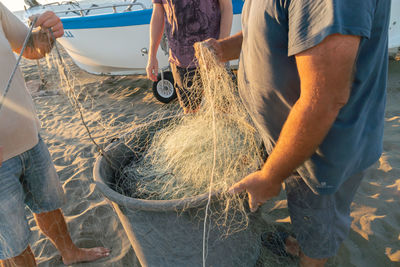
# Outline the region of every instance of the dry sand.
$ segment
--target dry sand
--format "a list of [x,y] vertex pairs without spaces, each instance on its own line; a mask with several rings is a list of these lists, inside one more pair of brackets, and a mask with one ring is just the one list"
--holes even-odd
[[[21,67],[24,73],[27,84],[32,93],[42,127],[41,134],[48,146],[67,197],[67,202],[63,208],[73,240],[82,247],[103,246],[113,249],[110,256],[94,263],[78,264],[73,266],[140,266],[128,239],[112,207],[94,187],[92,173],[93,166],[98,153],[88,137],[76,111],[72,108],[66,95],[58,82],[56,69],[49,69],[44,60],[40,60],[47,83],[43,90],[38,90],[40,83],[36,62],[24,60]],[[329,266],[400,266],[400,63],[390,62],[387,104],[385,123],[384,152],[380,160],[369,170],[359,189],[352,207],[351,215],[353,220],[349,237],[344,243],[337,256],[329,261]],[[85,73],[76,67],[66,55],[63,55],[82,88],[93,98],[95,104],[85,111],[85,117],[92,133],[98,143],[102,145],[133,127],[148,115],[160,109],[176,109],[176,103],[167,105],[159,103],[152,95],[150,82],[143,76],[117,77],[96,76]],[[57,251],[47,238],[38,229],[31,214],[27,211],[32,232],[31,244],[40,266],[64,266]],[[266,221],[278,224],[287,225],[289,221],[285,197],[283,192],[279,198],[270,201],[261,208],[261,215]],[[260,266],[296,266],[296,262],[271,256],[264,248],[261,255],[269,261],[264,260]],[[87,103],[92,103],[82,98]]]

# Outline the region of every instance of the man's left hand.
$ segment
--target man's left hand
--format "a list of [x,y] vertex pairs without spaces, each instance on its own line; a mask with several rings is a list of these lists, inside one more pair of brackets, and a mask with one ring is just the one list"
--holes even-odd
[[278,196],[281,190],[281,182],[275,182],[264,175],[260,170],[249,175],[243,179],[232,186],[229,190],[230,193],[239,193],[245,191],[248,193],[250,210],[254,213],[258,208],[260,206],[268,200],[276,196]]

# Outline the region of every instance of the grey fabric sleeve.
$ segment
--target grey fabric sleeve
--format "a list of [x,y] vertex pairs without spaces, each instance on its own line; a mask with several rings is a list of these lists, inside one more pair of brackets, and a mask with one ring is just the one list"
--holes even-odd
[[371,29],[377,0],[292,0],[288,9],[289,30],[288,37],[288,57],[304,51],[317,45],[321,42],[328,36],[332,34],[355,35],[366,38],[370,38]]

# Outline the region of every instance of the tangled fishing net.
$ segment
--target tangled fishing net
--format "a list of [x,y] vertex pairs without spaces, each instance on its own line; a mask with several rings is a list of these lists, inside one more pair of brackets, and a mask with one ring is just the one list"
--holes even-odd
[[219,64],[213,56],[212,51],[199,44],[198,49],[200,66],[198,83],[193,86],[204,86],[204,96],[202,105],[196,113],[172,118],[166,127],[158,130],[140,157],[140,161],[134,161],[123,170],[123,174],[131,180],[131,187],[135,188],[135,193],[131,197],[150,199],[175,199],[189,197],[206,193],[211,186],[213,192],[225,192],[231,185],[259,167],[262,162],[260,151],[261,141],[258,137],[254,128],[249,122],[247,113],[239,98],[234,81],[223,65]]
[[160,200],[181,199],[195,196],[210,192],[219,195],[225,202],[225,207],[221,214],[233,208],[246,213],[243,203],[243,198],[225,193],[230,186],[261,166],[262,162],[261,147],[261,140],[252,124],[237,92],[237,87],[231,75],[226,69],[224,65],[218,62],[213,53],[206,45],[201,44],[196,47],[200,67],[194,87],[202,87],[204,91],[202,104],[198,111],[192,114],[171,116],[166,123],[154,131],[154,135],[144,138],[139,135],[148,134],[149,130],[145,126],[131,137],[129,146],[136,151],[137,157],[122,170],[120,186],[125,192],[130,191],[133,198]]
[[[202,91],[202,102],[198,110],[194,113],[183,115],[181,109],[167,108],[155,112],[133,125],[120,125],[115,137],[126,131],[121,140],[135,155],[125,167],[117,166],[108,158],[104,148],[95,141],[91,134],[89,117],[96,102],[96,95],[79,86],[79,81],[74,76],[59,54],[50,54],[47,60],[49,65],[56,63],[62,87],[83,123],[93,143],[110,164],[114,165],[117,175],[114,186],[117,191],[129,197],[152,200],[164,200],[183,199],[205,194],[224,202],[218,210],[213,210],[213,216],[218,218],[218,223],[227,228],[223,231],[227,234],[247,228],[248,216],[247,202],[242,195],[232,195],[227,192],[232,185],[250,173],[255,171],[263,164],[262,141],[252,123],[238,93],[237,84],[231,71],[227,70],[226,66],[218,61],[212,49],[200,42],[196,47],[196,56],[200,64],[191,87],[194,95],[198,95],[198,90]],[[104,129],[112,128],[109,121],[97,121]],[[197,97],[189,96],[195,102]],[[234,211],[235,216],[228,215]]]

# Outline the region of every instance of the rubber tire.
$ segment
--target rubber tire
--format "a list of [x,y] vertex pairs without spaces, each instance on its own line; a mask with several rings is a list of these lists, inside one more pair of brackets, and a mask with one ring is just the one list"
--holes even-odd
[[168,103],[177,98],[176,90],[175,89],[174,85],[174,81],[172,73],[169,71],[165,72],[164,73],[164,82],[168,83],[169,88],[171,85],[173,89],[173,90],[172,94],[166,95],[161,95],[158,90],[158,87],[161,87],[161,74],[158,74],[157,78],[158,78],[157,82],[153,82],[152,91],[153,89],[153,94],[157,100],[158,100],[163,103]]

